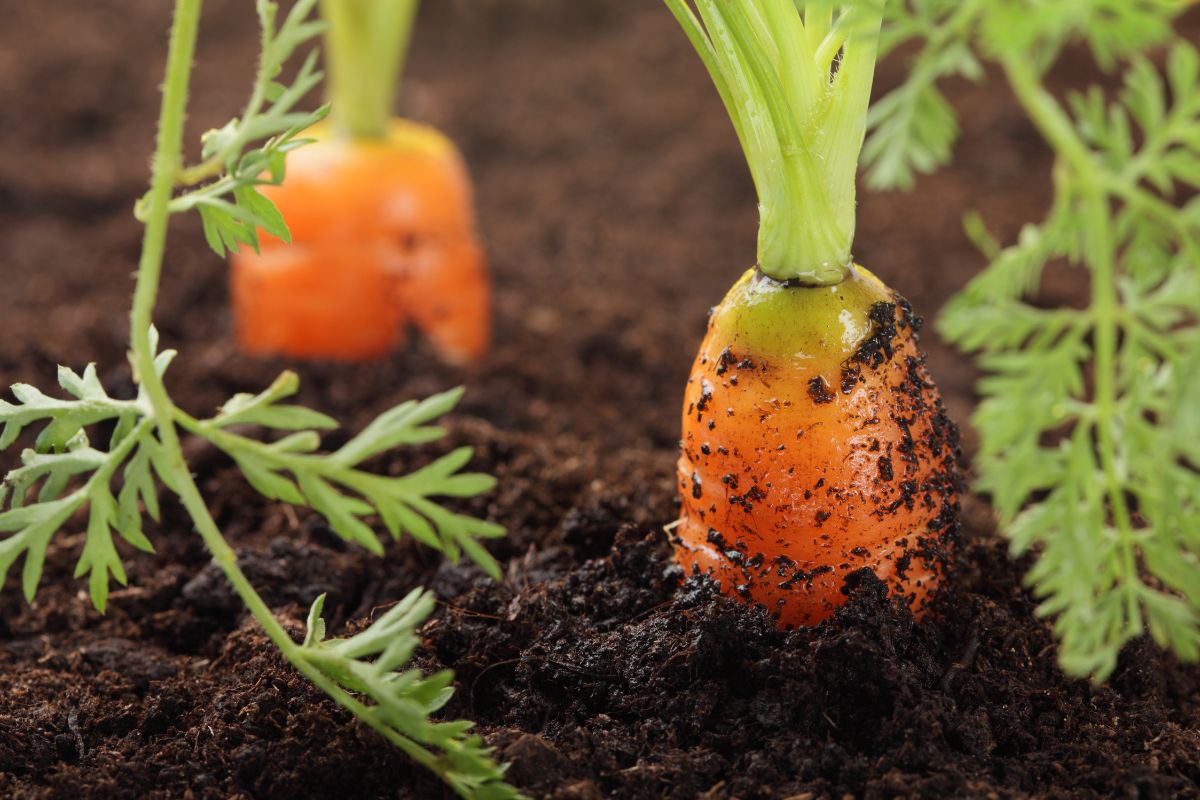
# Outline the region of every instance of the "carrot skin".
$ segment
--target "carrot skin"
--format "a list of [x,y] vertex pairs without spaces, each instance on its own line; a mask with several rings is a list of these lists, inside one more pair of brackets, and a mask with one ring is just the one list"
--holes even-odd
[[343,360],[363,360],[383,357],[402,343],[405,330],[401,323],[401,307],[394,299],[398,289],[398,277],[378,268],[380,254],[367,248],[344,245],[316,244],[305,247],[264,248],[262,254],[240,253],[233,260],[232,291],[237,339],[243,350],[255,354]]
[[958,510],[959,476],[957,430],[945,415],[918,348],[918,321],[907,304],[867,271],[856,267],[848,280],[834,287],[789,287],[752,270],[733,289],[713,314],[686,390],[678,478],[683,501],[680,522],[674,531],[677,558],[688,572],[710,573],[726,594],[764,605],[784,627],[817,624],[847,599],[842,591],[846,575],[867,566],[920,615],[942,576]]

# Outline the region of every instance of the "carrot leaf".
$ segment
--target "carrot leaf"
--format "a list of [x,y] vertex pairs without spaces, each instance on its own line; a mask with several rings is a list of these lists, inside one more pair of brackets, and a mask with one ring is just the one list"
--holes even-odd
[[[162,351],[152,322],[171,215],[194,209],[200,213],[207,242],[219,254],[243,245],[258,246],[260,231],[287,240],[287,226],[278,211],[255,187],[284,180],[287,153],[309,142],[299,134],[327,111],[295,112],[296,103],[322,80],[312,53],[289,86],[278,81],[285,62],[324,28],[309,18],[317,0],[297,0],[281,23],[276,1],[256,0],[262,31],[262,56],[252,96],[242,117],[204,136],[202,164],[181,168],[184,121],[201,14],[201,0],[175,0],[150,190],[134,209],[145,230],[132,309],[130,361],[138,393],[134,401],[112,398],[90,364],[80,373],[60,366],[58,383],[70,398],[56,398],[24,383],[12,386],[15,403],[0,399],[0,450],[27,436],[34,441],[0,485],[0,585],[21,557],[24,596],[32,603],[53,537],[86,511],[85,536],[74,576],[87,576],[93,605],[104,613],[113,580],[123,586],[128,578],[119,545],[152,552],[143,517],[160,518],[159,483],[176,495],[213,559],[279,652],[333,700],[433,772],[463,799],[520,798],[467,721],[439,722],[431,719],[450,696],[451,672],[426,676],[405,666],[418,642],[414,631],[433,607],[428,595],[416,593],[361,634],[346,640],[326,641],[319,597],[310,614],[310,631],[303,645],[295,643],[239,567],[237,555],[218,527],[187,465],[180,428],[210,440],[234,459],[249,482],[267,498],[314,508],[339,535],[379,554],[384,548],[369,521],[377,517],[396,538],[405,532],[456,559],[464,552],[495,578],[500,568],[477,540],[504,534],[502,527],[445,509],[439,499],[475,496],[492,488],[492,478],[463,472],[471,451],[462,448],[400,478],[363,470],[361,463],[396,446],[440,438],[441,429],[425,424],[452,409],[462,392],[456,390],[387,414],[336,455],[319,455],[320,431],[337,427],[333,418],[287,400],[299,391],[298,376],[286,372],[262,393],[233,396],[211,420],[196,420],[176,405],[162,379],[176,352]],[[261,441],[238,432],[253,426],[279,433],[275,441]],[[90,444],[102,432],[109,443],[107,451]]]
[[[301,134],[329,113],[326,105],[314,111],[297,110],[298,105],[324,78],[317,66],[318,50],[311,50],[287,86],[276,79],[297,50],[309,44],[326,29],[324,23],[310,19],[317,0],[298,0],[280,23],[278,3],[271,0],[258,0],[256,6],[262,28],[262,53],[251,96],[241,115],[202,135],[201,164],[179,168],[175,181],[187,191],[171,200],[169,211],[174,214],[199,211],[206,241],[219,257],[244,245],[259,250],[259,229],[288,243],[291,239],[286,223],[272,202],[254,188],[260,185],[280,185],[286,174],[285,160],[288,153],[312,141]],[[144,217],[146,197],[137,206],[139,218]]]
[[[133,515],[129,506],[136,506],[139,493],[150,494],[140,472],[154,443],[152,411],[141,403],[111,399],[101,386],[91,365],[81,375],[60,366],[60,383],[77,399],[65,400],[50,397],[27,385],[13,386],[20,403],[16,405],[0,400],[0,422],[4,423],[3,447],[11,446],[27,426],[44,424],[34,446],[23,451],[20,466],[6,474],[0,493],[0,532],[12,534],[0,542],[0,584],[18,557],[24,554],[23,588],[26,598],[32,602],[40,580],[45,553],[53,536],[81,509],[90,508],[84,547],[77,566],[76,578],[90,573],[90,595],[97,610],[105,611],[111,577],[124,584],[127,577],[113,540],[114,531],[139,550],[153,549],[141,531],[140,511]],[[93,449],[86,431],[95,425],[120,420],[109,451]],[[121,465],[126,465],[122,503],[113,496],[111,483]],[[157,498],[147,501],[157,511]]]
[[[1200,202],[1190,197],[1200,182],[1200,54],[1192,43],[1174,39],[1171,22],[1186,4],[1169,0],[1000,0],[993,2],[912,0],[893,4],[884,33],[885,45],[920,44],[908,80],[878,103],[866,151],[875,185],[903,187],[948,160],[958,122],[936,83],[954,74],[981,77],[972,60],[992,60],[1003,70],[1024,110],[1055,152],[1055,200],[1044,221],[1026,226],[1011,246],[1000,247],[974,215],[967,226],[991,264],[944,308],[939,325],[944,336],[975,356],[984,371],[974,423],[979,431],[978,488],[991,497],[1015,554],[1038,554],[1026,579],[1061,641],[1060,664],[1071,674],[1103,680],[1116,668],[1123,645],[1145,633],[1186,660],[1200,659],[1200,452],[1195,447],[1200,339]],[[1070,42],[1086,44],[1103,70],[1123,72],[1123,87],[1114,93],[1097,86],[1060,97],[1046,89],[1044,76]],[[1091,288],[1086,308],[1048,308],[1037,298],[1048,266],[1070,264]],[[1168,44],[1162,69],[1145,51]]]
[[300,654],[324,675],[349,691],[370,699],[373,704],[356,713],[371,715],[388,739],[435,772],[460,796],[496,800],[517,800],[521,795],[502,781],[507,767],[494,764],[492,750],[470,731],[474,724],[468,721],[433,722],[430,718],[449,701],[454,693],[452,672],[445,671],[426,676],[413,667],[405,669],[421,640],[417,632],[436,607],[432,593],[417,588],[361,632],[347,639],[325,639],[326,626],[322,616],[325,596],[318,597],[308,615],[308,631]]

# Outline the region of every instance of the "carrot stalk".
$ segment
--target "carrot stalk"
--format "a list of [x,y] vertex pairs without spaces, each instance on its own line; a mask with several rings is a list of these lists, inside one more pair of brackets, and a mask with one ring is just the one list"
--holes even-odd
[[386,138],[391,120],[394,94],[401,78],[418,6],[417,0],[321,0],[321,13],[329,24],[326,34],[327,91],[332,110],[332,124],[339,134],[358,139]]
[[[710,72],[742,142],[760,199],[758,266],[767,274],[780,280],[799,280],[811,285],[833,285],[847,277],[854,231],[856,195],[854,177],[863,140],[879,42],[883,6],[875,0],[843,10],[834,25],[830,3],[810,3],[814,28],[810,32],[792,0],[755,0],[743,4],[696,0],[696,13],[685,0],[666,0]],[[830,76],[827,36],[834,36],[841,54],[835,76]]]

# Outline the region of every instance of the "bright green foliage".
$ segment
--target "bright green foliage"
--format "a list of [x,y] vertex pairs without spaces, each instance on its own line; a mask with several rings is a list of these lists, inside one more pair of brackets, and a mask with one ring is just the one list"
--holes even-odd
[[[268,498],[315,509],[341,537],[382,555],[383,547],[371,524],[376,518],[394,539],[405,533],[456,560],[464,553],[497,579],[500,569],[478,540],[504,535],[501,526],[445,509],[441,499],[473,497],[493,488],[493,478],[463,471],[473,452],[462,447],[409,474],[393,477],[368,471],[368,462],[398,447],[434,442],[445,435],[433,422],[453,409],[463,392],[456,390],[401,405],[382,415],[335,452],[320,455],[320,431],[336,428],[336,422],[320,412],[284,402],[299,391],[298,376],[285,372],[264,393],[234,396],[212,419],[198,420],[175,405],[162,381],[175,352],[158,352],[157,333],[135,322],[130,358],[139,388],[136,400],[114,400],[103,387],[92,364],[80,374],[60,367],[59,382],[69,399],[53,398],[24,383],[11,387],[17,403],[0,400],[0,450],[10,447],[31,428],[39,433],[0,487],[0,583],[22,555],[24,595],[33,601],[51,538],[86,511],[85,538],[75,577],[88,576],[92,602],[103,613],[109,598],[111,579],[127,582],[118,539],[141,551],[154,549],[143,530],[144,517],[160,518],[159,485],[179,498],[218,565],[282,654],[335,701],[441,777],[461,797],[482,800],[518,798],[468,722],[435,722],[430,719],[450,697],[451,672],[425,677],[416,669],[403,670],[419,642],[414,631],[434,607],[429,594],[415,592],[365,631],[347,640],[325,641],[321,597],[313,607],[308,638],[302,646],[292,641],[246,578],[203,501],[183,457],[178,428],[209,440],[236,462],[249,482]],[[321,80],[310,55],[289,87],[275,82],[286,58],[323,29],[307,19],[317,0],[299,0],[276,29],[277,3],[261,0],[256,5],[263,28],[263,57],[252,98],[242,118],[204,136],[204,163],[179,169],[183,117],[200,9],[199,0],[177,0],[152,186],[136,211],[147,227],[132,319],[150,319],[170,215],[197,208],[203,218],[206,236],[216,252],[256,243],[258,226],[286,239],[286,227],[277,210],[253,187],[283,180],[285,154],[305,143],[299,131],[323,115],[293,111],[299,100]],[[171,188],[206,182],[210,183],[173,198]],[[280,434],[269,441],[250,436],[251,428]],[[105,451],[91,445],[104,433],[109,443]]]
[[[155,435],[145,402],[113,400],[100,385],[94,365],[89,364],[82,375],[60,366],[59,383],[72,399],[51,398],[32,386],[18,383],[11,388],[19,404],[0,400],[0,422],[4,424],[0,445],[10,447],[27,427],[42,426],[34,446],[22,452],[22,466],[10,471],[0,488],[0,532],[13,534],[0,543],[0,584],[18,558],[24,555],[23,592],[31,602],[37,590],[47,549],[54,534],[82,509],[89,509],[86,543],[76,568],[76,577],[90,574],[89,587],[94,606],[103,612],[107,603],[110,576],[125,585],[126,574],[113,542],[114,532],[137,549],[152,553],[152,546],[143,533],[141,502],[152,517],[158,517],[157,493],[151,471],[164,471],[162,446]],[[107,421],[113,428],[108,451],[92,448],[86,429]],[[124,466],[122,489],[114,495],[113,481]],[[164,371],[172,355],[166,352],[158,361]]]
[[705,64],[726,107],[746,155],[760,200],[759,267],[772,277],[815,285],[835,285],[847,277],[856,226],[856,176],[874,76],[883,0],[834,1],[827,0],[750,0],[734,3],[721,0],[695,0],[695,12],[686,0],[665,0]]
[[[314,508],[344,538],[382,555],[382,544],[364,518],[378,517],[394,538],[406,533],[457,560],[464,551],[491,575],[499,578],[499,566],[476,539],[504,535],[503,527],[443,508],[435,498],[476,496],[494,488],[491,476],[460,472],[472,456],[472,448],[460,448],[413,472],[394,478],[362,470],[362,463],[398,447],[437,441],[446,431],[429,423],[451,411],[463,394],[459,389],[399,405],[376,420],[332,454],[318,455],[319,431],[336,427],[334,420],[306,407],[279,403],[299,391],[298,377],[289,371],[259,395],[235,395],[212,420],[200,421],[177,409],[179,424],[229,453],[255,488],[271,499]],[[105,609],[111,576],[124,586],[126,573],[114,543],[113,533],[141,551],[154,552],[143,530],[143,515],[159,519],[159,482],[173,490],[172,470],[155,431],[153,410],[145,400],[113,400],[102,387],[92,364],[81,375],[60,367],[59,382],[72,399],[55,399],[24,383],[11,387],[19,403],[0,401],[1,445],[9,446],[30,426],[42,426],[35,447],[23,451],[22,466],[9,472],[1,488],[6,510],[0,513],[0,531],[14,534],[0,542],[0,573],[5,573],[24,554],[24,592],[32,601],[50,539],[81,510],[88,509],[87,535],[75,577],[90,573],[91,600],[102,613]],[[462,725],[438,726],[423,719],[408,735],[422,743],[447,746]],[[286,432],[278,441],[264,442],[230,430],[252,426]],[[88,431],[107,423],[113,428],[107,452],[91,448]],[[374,640],[385,641],[390,615],[372,626]],[[475,740],[463,739],[464,759],[482,757]],[[408,651],[390,649],[385,672],[400,665],[393,656]],[[161,353],[157,362],[164,371],[175,353]],[[388,723],[405,733],[404,716]],[[438,676],[445,689],[450,672]],[[417,691],[432,684],[421,682],[410,689]],[[469,783],[473,772],[455,778]],[[351,641],[368,642],[366,632]],[[411,675],[400,684],[408,692]],[[354,493],[344,495],[335,484]],[[336,652],[350,653],[348,644]]]
[[923,42],[923,47],[903,85],[872,105],[868,117],[869,137],[863,149],[862,160],[867,169],[867,183],[873,188],[912,188],[916,174],[928,173],[949,161],[960,130],[954,110],[939,88],[939,80],[956,76],[977,80],[982,77],[982,67],[968,43],[961,38],[963,28],[973,23],[980,0],[913,0],[910,7],[893,0],[886,7],[880,50],[885,56],[904,43],[915,39]]
[[[1122,645],[1145,632],[1189,661],[1200,657],[1200,381],[1200,199],[1182,200],[1200,185],[1200,56],[1189,42],[1171,42],[1161,72],[1140,51],[1171,39],[1171,20],[1183,4],[1148,0],[1009,0],[958,4],[934,2],[899,4],[892,11],[897,38],[918,37],[926,44],[914,67],[915,91],[933,92],[927,77],[939,71],[923,61],[948,48],[970,51],[999,62],[1021,103],[1056,152],[1055,202],[1042,223],[1026,226],[1013,246],[1001,247],[972,215],[967,228],[992,262],[942,313],[941,331],[965,350],[976,353],[986,375],[979,385],[982,401],[974,420],[980,433],[979,488],[991,495],[1015,552],[1039,554],[1026,579],[1042,601],[1039,612],[1054,619],[1066,671],[1103,680],[1115,668]],[[1067,42],[1086,41],[1102,67],[1124,69],[1124,88],[1112,98],[1096,87],[1061,102],[1044,88],[1041,78]],[[903,136],[891,152],[881,125],[870,142],[880,154],[875,163],[878,181],[903,186],[915,171],[935,167],[949,151],[913,148]],[[1044,308],[1034,304],[1044,270],[1051,262],[1077,265],[1091,282],[1092,300],[1086,309]],[[955,12],[963,14],[952,27],[942,25]]]
[[1100,66],[1106,70],[1114,68],[1120,59],[1166,41],[1172,34],[1171,18],[1183,10],[1186,0],[995,0],[978,5],[982,47],[989,56],[1000,58],[1033,58],[1044,68],[1058,57],[1063,47],[1073,41],[1082,41],[1088,45]]
[[[277,81],[284,66],[295,52],[326,30],[324,23],[309,18],[318,0],[298,0],[278,26],[278,4],[267,0],[257,0],[256,6],[262,30],[262,51],[253,90],[243,113],[220,128],[205,133],[202,139],[202,164],[180,171],[178,182],[187,187],[212,178],[217,179],[175,198],[170,205],[172,214],[198,210],[203,223],[206,240],[219,257],[236,250],[243,244],[259,249],[259,229],[290,243],[288,226],[273,204],[254,187],[281,184],[286,175],[286,154],[312,141],[300,135],[329,112],[328,105],[311,112],[295,110],[299,102],[321,83],[324,74],[317,69],[318,49],[311,50],[289,86]],[[144,215],[144,201],[139,206],[139,218]]]
[[[197,421],[178,410],[178,424],[210,440],[236,460],[248,480],[266,497],[315,508],[342,537],[382,554],[382,546],[363,516],[379,516],[394,538],[404,532],[455,559],[464,551],[496,578],[499,566],[476,539],[504,535],[503,527],[447,510],[431,498],[473,496],[492,489],[494,478],[459,472],[471,456],[471,448],[461,448],[408,475],[388,478],[359,469],[362,462],[396,447],[436,441],[445,431],[427,424],[451,410],[463,393],[457,390],[396,406],[331,455],[316,455],[320,430],[336,426],[330,418],[304,407],[278,403],[299,390],[297,376],[287,372],[260,396],[236,395],[213,420]],[[75,577],[90,573],[91,600],[102,613],[106,609],[110,575],[124,586],[126,575],[113,538],[114,532],[138,550],[154,551],[142,528],[143,514],[159,519],[158,480],[173,491],[172,470],[155,430],[152,408],[145,402],[110,399],[90,364],[82,375],[60,367],[60,384],[74,399],[54,399],[23,383],[12,387],[19,404],[0,401],[4,446],[11,445],[27,426],[43,425],[36,447],[23,452],[23,466],[9,473],[2,487],[9,509],[0,514],[0,532],[14,534],[0,542],[0,572],[4,573],[24,554],[24,593],[33,600],[49,541],[80,510],[89,509],[86,539]],[[417,645],[411,630],[430,614],[432,599],[416,593],[366,631],[347,641],[322,643],[323,627],[306,642],[303,656],[349,691],[366,694],[380,705],[371,712],[395,734],[444,753],[430,763],[465,798],[517,797],[476,737],[467,735],[470,723],[434,723],[427,719],[449,698],[452,673],[444,672],[425,680],[415,669],[396,674]],[[290,433],[270,444],[228,431],[228,427],[251,425]],[[104,423],[114,426],[108,452],[91,448],[86,429]],[[356,492],[359,498],[340,493],[334,483]],[[164,370],[173,353],[158,358]],[[112,485],[123,465],[119,491]],[[375,655],[381,657],[370,665],[360,659]]]
[[960,131],[955,112],[937,82],[957,76],[979,81],[983,76],[979,55],[995,60],[1024,59],[1041,70],[1051,65],[1068,42],[1086,42],[1102,67],[1112,69],[1123,58],[1167,41],[1172,35],[1171,19],[1183,10],[1186,0],[887,0],[880,52],[886,55],[905,44],[916,43],[920,48],[910,63],[906,81],[875,104],[870,113],[869,136],[862,155],[870,185],[875,189],[911,188],[916,174],[926,173],[949,162]]
[[[442,777],[460,796],[490,800],[515,800],[521,796],[503,781],[505,768],[494,763],[480,737],[468,735],[474,724],[468,721],[433,722],[428,718],[439,711],[453,695],[453,672],[444,671],[426,677],[417,669],[401,670],[421,642],[416,630],[430,616],[436,604],[433,595],[418,588],[360,633],[348,639],[326,640],[322,612],[325,596],[318,597],[308,615],[308,633],[301,651],[304,658],[341,687],[375,701],[362,712],[371,715],[383,728],[386,736]],[[439,754],[432,757],[428,749]]]

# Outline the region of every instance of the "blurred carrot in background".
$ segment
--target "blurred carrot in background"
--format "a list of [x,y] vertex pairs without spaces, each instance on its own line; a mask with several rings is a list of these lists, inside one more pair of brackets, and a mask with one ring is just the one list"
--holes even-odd
[[490,341],[490,284],[476,232],[470,178],[455,146],[436,129],[392,117],[392,101],[405,57],[418,4],[413,0],[322,0],[322,13],[329,25],[326,42],[331,118],[305,133],[318,141],[289,155],[287,184],[263,188],[291,227],[291,244],[264,233],[260,252],[242,251],[233,258],[232,291],[238,341],[250,353],[356,360],[381,357],[403,342],[410,324],[423,332],[446,361],[469,364],[484,356]]

